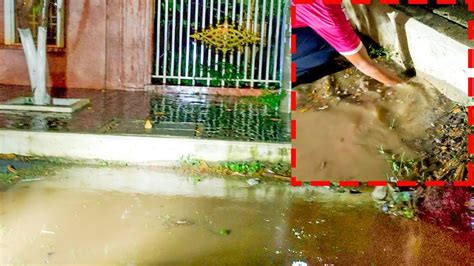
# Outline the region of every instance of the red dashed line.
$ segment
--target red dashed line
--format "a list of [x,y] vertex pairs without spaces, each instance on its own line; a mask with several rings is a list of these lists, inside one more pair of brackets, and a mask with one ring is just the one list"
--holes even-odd
[[474,49],[469,49],[468,52],[468,68],[474,68]]
[[296,120],[292,120],[291,123],[291,137],[293,140],[296,139]]
[[470,97],[474,97],[474,78],[470,77],[468,79],[468,96]]
[[437,4],[440,5],[452,5],[456,4],[456,0],[437,0]]
[[465,1],[468,7],[468,11],[474,11],[474,0],[467,0]]
[[[468,23],[468,40],[474,40],[474,20],[469,20]],[[471,4],[471,6],[474,5],[474,4]]]
[[442,181],[426,181],[425,184],[427,186],[445,186],[446,184],[446,182]]
[[291,23],[296,23],[297,19],[296,21],[296,6],[292,6],[290,10],[290,13]]
[[323,3],[327,5],[331,4],[335,4],[340,5],[342,2],[342,0],[323,0]]
[[385,186],[389,183],[386,181],[369,181],[368,184],[368,186]]
[[474,154],[474,135],[469,134],[468,137],[468,153],[470,154]]
[[[474,186],[474,163],[468,163],[468,180],[464,181],[457,181],[453,182],[453,186]],[[468,40],[474,40],[474,20],[468,20]],[[468,97],[474,97],[474,78],[470,77],[468,79]],[[412,187],[417,186],[417,181],[399,181],[395,184],[400,187]],[[338,185],[345,187],[359,187],[359,181],[340,181]],[[474,68],[474,49],[468,49],[468,68]],[[468,125],[474,125],[474,106],[468,106]],[[474,154],[474,135],[468,135],[468,150],[469,154]],[[441,187],[447,184],[445,181],[425,181],[424,186],[436,186]],[[310,181],[310,186],[330,186],[331,182],[329,181]],[[296,111],[296,91],[291,91],[291,110]],[[296,148],[291,148],[291,167],[296,168]],[[386,181],[369,181],[367,186],[385,186],[389,183]],[[291,135],[292,139],[296,139],[296,120],[291,120]],[[421,5],[428,4],[428,0],[408,0],[408,3],[412,5]],[[456,0],[437,0],[437,4],[442,5],[449,5],[456,4]],[[296,82],[296,66],[293,62],[291,65],[291,81]],[[291,35],[291,52],[296,53],[296,35]],[[291,6],[291,19],[292,23],[296,23],[296,6]],[[302,186],[302,181],[298,181],[296,177],[292,177],[290,182],[292,186]],[[474,11],[474,0],[465,0],[469,11]],[[399,4],[399,0],[380,0],[380,4]],[[323,4],[341,4],[342,0],[323,0]],[[314,0],[295,0],[294,4],[311,4]],[[352,4],[370,4],[370,0],[352,0]]]
[[399,4],[399,0],[380,0],[380,3],[383,4]]
[[372,0],[352,0],[351,3],[354,4],[365,4],[369,5],[371,1]]
[[296,53],[296,36],[297,35],[293,34],[291,36],[291,53],[294,54]]
[[297,149],[293,148],[291,150],[291,167],[294,168],[296,167],[296,150]]
[[468,180],[464,181],[456,181],[452,184],[455,186],[466,187],[470,187],[474,186],[474,164],[472,163],[468,163]]
[[310,181],[310,185],[313,186],[330,186],[331,183],[328,181]]
[[468,113],[467,111],[468,121],[468,125],[470,126],[474,125],[474,106],[469,106],[467,107]]
[[342,187],[358,187],[359,185],[359,181],[340,181],[339,184]]
[[428,0],[408,0],[408,4],[411,5],[424,5],[428,4]]
[[297,64],[293,63],[291,65],[291,82],[296,82],[296,65]]
[[397,181],[396,184],[398,187],[413,187],[417,185],[417,182],[415,181]]
[[314,0],[295,0],[294,3],[297,4],[309,4],[313,3]]
[[298,181],[295,177],[292,177],[291,180],[291,185],[294,186],[300,186],[302,185],[302,181]]

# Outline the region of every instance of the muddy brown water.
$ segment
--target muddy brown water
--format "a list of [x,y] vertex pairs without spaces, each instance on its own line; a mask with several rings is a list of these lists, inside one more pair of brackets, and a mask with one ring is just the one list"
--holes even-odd
[[474,261],[470,248],[472,237],[468,235],[464,237],[432,225],[384,215],[374,207],[368,190],[360,194],[336,193],[324,188],[289,187],[287,183],[264,183],[251,187],[242,179],[214,177],[204,178],[200,183],[191,177],[167,169],[126,167],[127,168],[71,167],[41,181],[19,183],[0,195],[0,264],[57,264],[198,265],[289,265],[299,260],[312,265],[332,264],[340,265],[375,264],[379,265],[468,264]]
[[317,180],[358,180],[362,181],[379,180],[386,180],[387,175],[391,175],[389,165],[386,160],[386,156],[379,153],[380,148],[391,153],[402,154],[409,160],[418,157],[417,151],[414,147],[413,142],[426,136],[427,131],[435,120],[450,109],[453,104],[427,82],[417,78],[413,78],[406,83],[395,88],[387,88],[367,79],[352,68],[323,78],[311,84],[300,85],[295,89],[298,93],[297,110],[292,114],[292,118],[296,120],[297,130],[297,137],[293,144],[297,151],[297,164],[292,174],[302,181]]

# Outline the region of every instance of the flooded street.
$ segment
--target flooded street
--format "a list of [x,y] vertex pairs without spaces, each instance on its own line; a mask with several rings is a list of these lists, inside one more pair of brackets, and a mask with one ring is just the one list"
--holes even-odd
[[413,159],[418,157],[417,150],[413,148],[412,142],[425,137],[431,124],[451,107],[452,103],[443,96],[429,84],[416,78],[411,79],[408,83],[394,88],[386,88],[358,74],[351,68],[323,78],[313,83],[298,86],[298,109],[291,115],[297,122],[297,138],[293,141],[293,145],[297,150],[297,166],[293,171],[293,175],[304,181],[317,180],[357,180],[361,181],[386,180],[386,175],[391,171],[384,155],[379,154],[381,149],[392,154],[404,155],[404,159]]
[[294,261],[303,260],[311,265],[332,264],[376,264],[380,265],[457,264],[465,265],[474,262],[471,248],[472,236],[460,236],[451,231],[427,224],[381,214],[376,208],[367,189],[360,194],[337,193],[325,188],[289,187],[287,183],[262,182],[254,186],[248,185],[245,179],[214,177],[195,178],[168,169],[127,167],[107,168],[74,166],[60,171],[53,176],[34,182],[21,182],[0,194],[0,263],[18,265],[36,263],[62,264],[67,263],[179,265],[290,265]]

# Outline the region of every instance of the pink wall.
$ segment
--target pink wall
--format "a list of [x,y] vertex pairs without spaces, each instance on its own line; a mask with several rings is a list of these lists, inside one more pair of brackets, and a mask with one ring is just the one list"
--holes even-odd
[[[115,89],[130,88],[142,88],[151,80],[152,18],[152,13],[154,0],[116,0],[112,1],[100,0],[88,0],[76,1],[68,0],[66,4],[66,50],[49,52],[49,60],[51,81],[50,85],[73,88]],[[3,35],[4,18],[3,13],[3,1],[0,1],[0,84],[23,85],[29,85],[26,64],[21,47],[5,47]]]

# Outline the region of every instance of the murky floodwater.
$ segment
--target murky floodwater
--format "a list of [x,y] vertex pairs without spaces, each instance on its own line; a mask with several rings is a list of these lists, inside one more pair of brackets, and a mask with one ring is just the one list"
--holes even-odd
[[292,114],[292,118],[297,120],[297,137],[293,144],[297,151],[297,166],[292,174],[300,180],[386,180],[386,174],[391,173],[385,156],[378,153],[381,148],[389,153],[402,154],[408,159],[417,157],[417,152],[413,148],[413,141],[425,137],[427,129],[431,127],[432,122],[450,109],[451,103],[434,88],[430,84],[415,78],[403,85],[395,88],[387,89],[359,74],[353,73],[354,69],[347,70],[328,76],[313,83],[300,86],[296,89],[299,93],[298,104],[300,108]]
[[168,170],[156,168],[103,168],[75,167],[66,169],[43,181],[20,183],[0,195],[0,263],[15,263],[19,264],[44,263],[56,264],[73,263],[180,265],[186,264],[203,265],[291,265],[292,261],[300,260],[316,265],[327,263],[346,265],[375,263],[379,265],[466,264],[474,261],[470,248],[472,238],[467,235],[463,237],[428,224],[387,216],[376,211],[367,190],[360,194],[336,193],[324,188],[303,187],[299,188],[288,187],[287,183],[264,183],[251,187],[242,179],[207,178],[200,180]]

